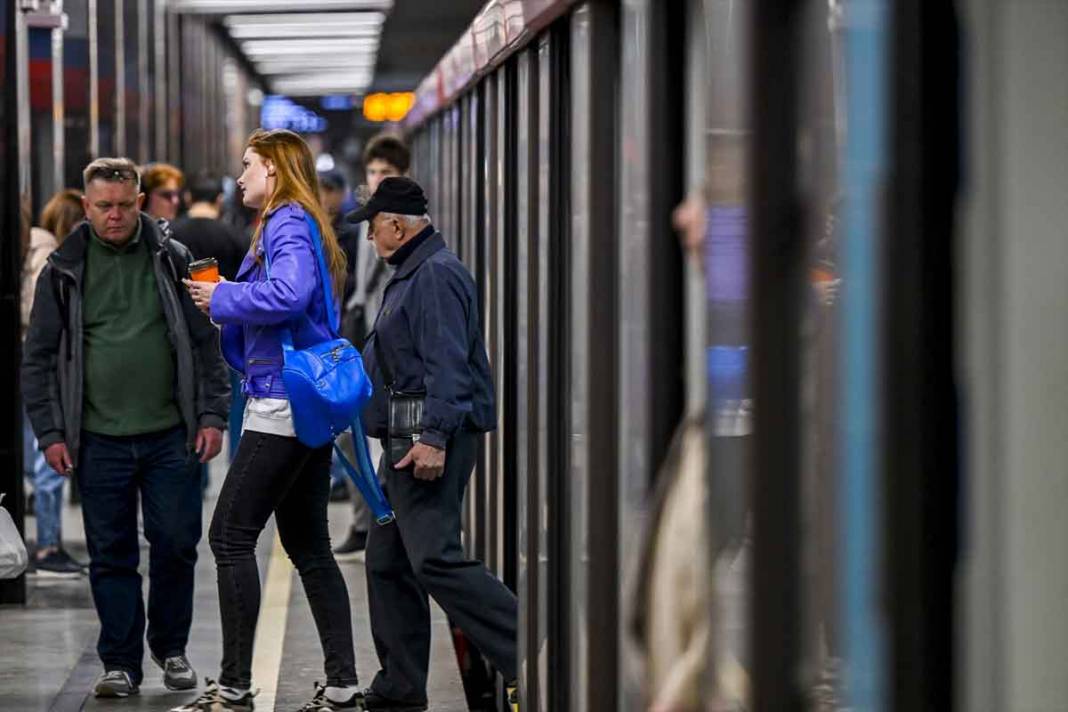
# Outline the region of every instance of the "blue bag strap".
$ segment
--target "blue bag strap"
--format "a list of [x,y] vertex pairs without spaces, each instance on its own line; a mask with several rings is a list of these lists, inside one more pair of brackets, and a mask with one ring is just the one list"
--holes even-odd
[[357,463],[356,467],[350,462],[335,440],[333,447],[347,474],[367,503],[378,525],[385,525],[395,520],[395,514],[384,493],[371,460],[362,425],[358,419],[350,424]]
[[[286,355],[294,350],[291,331],[287,326],[280,326],[278,328],[284,359]],[[264,250],[263,252],[268,281],[271,279],[270,274],[270,262],[269,253],[264,242]]]
[[326,305],[329,326],[335,339],[339,337],[340,319],[335,306],[332,292],[330,288],[332,284],[330,274],[327,268],[322,247],[322,237],[317,222],[306,212],[304,218],[311,232],[313,248],[316,256],[320,279],[323,289],[323,294]]
[[[331,284],[321,244],[322,240],[321,234],[317,224],[311,216],[305,214],[304,218],[309,227],[311,234],[311,240],[316,257],[318,271],[323,289],[323,295],[326,306],[329,330],[334,338],[339,338],[340,322],[329,285]],[[294,350],[291,330],[286,326],[281,326],[279,330],[281,344],[284,352],[290,352]],[[269,251],[264,243],[264,252],[265,266],[268,280],[270,280],[270,264]]]

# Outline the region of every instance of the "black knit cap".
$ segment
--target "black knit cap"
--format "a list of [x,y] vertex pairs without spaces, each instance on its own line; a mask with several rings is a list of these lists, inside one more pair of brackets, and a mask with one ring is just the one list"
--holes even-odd
[[418,183],[407,177],[389,177],[382,180],[374,194],[366,204],[346,216],[346,220],[352,224],[370,220],[379,213],[392,213],[401,215],[422,216],[427,214],[428,202],[423,190]]

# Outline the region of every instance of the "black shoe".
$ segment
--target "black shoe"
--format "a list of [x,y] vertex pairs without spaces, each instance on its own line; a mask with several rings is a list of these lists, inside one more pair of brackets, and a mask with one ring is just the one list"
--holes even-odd
[[356,710],[361,711],[365,709],[363,693],[355,690],[349,700],[342,702],[336,702],[326,696],[326,687],[315,682],[315,696],[310,701],[300,708],[297,712],[333,712],[337,710]]
[[81,569],[82,573],[87,575],[89,572],[89,565],[78,560],[72,557],[65,549],[61,548],[57,551],[66,561]]
[[348,535],[344,541],[333,550],[336,561],[343,561],[358,560],[366,548],[366,543],[369,534],[365,531],[358,531],[350,527]]
[[384,697],[375,692],[370,688],[363,691],[364,704],[365,710],[387,710],[390,712],[424,712],[428,709],[427,702],[406,702],[394,700]]
[[34,572],[37,576],[47,578],[64,578],[71,579],[81,577],[85,572],[84,566],[74,560],[64,551],[60,549],[52,552],[41,558],[34,558]]

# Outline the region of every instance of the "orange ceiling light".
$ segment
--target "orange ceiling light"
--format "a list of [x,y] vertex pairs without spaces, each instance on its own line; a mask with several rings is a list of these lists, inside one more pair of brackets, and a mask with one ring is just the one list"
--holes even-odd
[[375,93],[365,96],[363,103],[363,115],[369,122],[399,122],[405,117],[414,104],[416,96],[411,92],[399,92],[397,93]]

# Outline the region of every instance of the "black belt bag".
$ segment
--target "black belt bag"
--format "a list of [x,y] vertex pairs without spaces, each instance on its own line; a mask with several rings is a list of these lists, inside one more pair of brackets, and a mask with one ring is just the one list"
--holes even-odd
[[417,393],[398,391],[394,389],[395,379],[392,371],[384,357],[377,332],[373,335],[376,360],[386,380],[388,397],[387,452],[390,465],[394,465],[406,456],[415,443],[419,441],[422,431],[423,410],[425,401],[425,393]]

